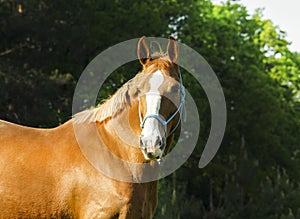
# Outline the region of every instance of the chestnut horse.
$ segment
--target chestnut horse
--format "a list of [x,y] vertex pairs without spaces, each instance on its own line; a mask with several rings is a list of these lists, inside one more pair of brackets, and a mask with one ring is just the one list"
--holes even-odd
[[[173,38],[169,39],[166,54],[150,54],[146,40],[143,36],[138,43],[138,57],[143,68],[135,77],[126,83],[109,99],[98,107],[80,112],[64,124],[52,129],[43,129],[26,127],[0,120],[0,218],[82,218],[86,219],[97,218],[152,218],[157,204],[157,181],[143,182],[139,183],[124,181],[112,178],[97,169],[82,152],[82,147],[92,147],[94,143],[101,148],[106,148],[115,156],[127,162],[156,165],[168,152],[176,130],[180,127],[181,114],[184,97],[184,91],[178,65],[176,63],[178,55],[178,47],[176,42]],[[103,164],[107,164],[107,171],[113,171],[121,176],[124,172],[137,178],[144,173],[142,168],[134,170],[125,165],[121,168],[110,167],[112,156],[100,153],[96,155]],[[74,126],[83,137],[85,146],[79,145]],[[91,134],[95,126],[100,140],[95,143]],[[129,144],[124,138],[128,137],[135,145]],[[172,97],[172,101],[167,96]]]

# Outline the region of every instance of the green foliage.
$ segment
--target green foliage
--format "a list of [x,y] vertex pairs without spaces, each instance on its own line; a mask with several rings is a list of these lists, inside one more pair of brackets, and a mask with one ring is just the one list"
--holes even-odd
[[[228,119],[225,137],[216,158],[203,170],[196,169],[200,154],[193,154],[185,168],[181,168],[177,173],[180,177],[179,182],[188,182],[186,191],[188,197],[196,197],[203,201],[203,210],[199,218],[272,218],[297,217],[298,206],[293,204],[282,197],[275,195],[283,207],[276,210],[273,216],[269,211],[275,207],[267,202],[263,205],[261,201],[271,194],[262,192],[269,186],[267,178],[275,181],[278,168],[285,171],[285,176],[296,184],[287,184],[291,194],[293,190],[298,196],[299,176],[298,172],[299,166],[298,152],[299,148],[299,110],[298,105],[299,95],[299,54],[291,53],[288,49],[284,33],[274,26],[271,21],[263,21],[259,12],[251,17],[244,6],[228,2],[220,6],[215,6],[205,1],[197,1],[192,4],[194,10],[189,11],[185,22],[179,29],[178,35],[181,40],[195,49],[206,58],[218,75],[224,90],[227,103]],[[201,120],[203,129],[200,138],[205,141],[210,128],[208,120]],[[209,114],[209,109],[202,109],[208,105],[201,105],[202,118]],[[204,101],[204,97],[196,97],[196,101],[200,103]],[[193,91],[193,86],[187,86],[191,93],[196,93],[197,88]],[[267,205],[270,210],[263,210],[259,213],[255,209],[267,209]],[[257,193],[262,195],[257,197]]]
[[[246,8],[235,1],[229,1],[220,5],[215,5],[209,0],[148,0],[144,1],[128,0],[99,1],[87,0],[64,1],[60,0],[44,1],[46,0],[11,1],[1,0],[0,5],[0,118],[32,126],[51,127],[70,119],[71,113],[72,97],[76,83],[84,67],[100,52],[118,42],[142,36],[163,36],[174,35],[182,42],[196,50],[207,60],[218,76],[223,88],[227,103],[228,119],[225,136],[218,154],[208,166],[203,169],[198,169],[198,162],[210,131],[210,108],[205,94],[195,79],[183,70],[183,83],[192,95],[198,107],[201,121],[201,131],[197,147],[188,161],[171,176],[160,181],[158,209],[154,218],[233,218],[300,218],[300,189],[299,184],[300,152],[300,55],[289,50],[285,34],[269,20],[264,20],[260,11],[251,17]],[[120,85],[135,75],[141,67],[137,61],[125,65],[118,69],[107,79],[99,93],[99,102],[111,95]]]
[[[74,84],[87,64],[101,51],[119,42],[144,35],[151,36],[156,36],[168,31],[169,20],[177,16],[172,8],[177,6],[170,1],[162,2],[158,0],[150,1],[88,1],[76,0],[71,3],[60,0],[46,1],[42,0],[18,1],[6,1],[0,1],[0,32],[1,36],[0,51],[0,63],[3,80],[0,81],[0,85],[6,93],[18,107],[14,107],[17,111],[17,118],[11,114],[6,114],[10,102],[3,97],[3,109],[0,114],[3,119],[25,124],[39,126],[52,126],[60,121],[65,121],[71,116],[71,101],[74,88]],[[20,90],[27,90],[32,95],[38,96],[40,92],[39,86],[41,81],[46,84],[53,82],[52,86],[45,86],[43,91],[47,95],[32,98]],[[55,121],[53,117],[48,119],[50,105],[55,112],[65,112],[67,116],[63,116]],[[13,80],[8,79],[22,77],[26,83],[18,83],[18,89],[6,90],[5,86],[16,86]],[[71,75],[73,80],[65,86],[66,91],[60,91],[60,80],[66,80]],[[129,72],[127,79],[138,71],[135,66],[124,69],[120,73]],[[125,80],[116,73],[111,79],[118,85]],[[45,113],[43,119],[36,119],[37,111],[34,107]],[[55,71],[59,71],[59,80],[52,80],[50,75]],[[62,111],[60,106],[64,103],[57,101],[67,98],[67,107]],[[27,81],[33,83],[30,91],[26,86]],[[34,75],[34,80],[30,79],[31,72],[40,72]],[[20,99],[13,99],[14,94],[18,95]],[[109,88],[104,96],[113,91]],[[52,96],[53,101],[45,98]],[[5,85],[7,79],[9,84]]]

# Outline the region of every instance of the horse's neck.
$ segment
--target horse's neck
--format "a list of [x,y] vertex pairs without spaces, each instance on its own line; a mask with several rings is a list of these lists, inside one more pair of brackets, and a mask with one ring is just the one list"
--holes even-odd
[[111,119],[104,124],[98,126],[99,132],[106,133],[105,136],[111,140],[107,143],[107,147],[120,158],[127,161],[132,162],[140,163],[145,162],[145,160],[140,148],[139,147],[139,137],[141,130],[139,126],[139,120],[137,108],[137,103],[133,103],[131,107],[123,110],[119,115]]
[[120,179],[122,181],[129,181],[133,180],[138,183],[144,176],[144,167],[141,163],[147,163],[139,146],[139,137],[141,130],[139,126],[139,122],[138,107],[137,103],[132,103],[131,107],[126,108],[116,116],[113,118],[109,118],[103,122],[89,123],[74,123],[74,130],[76,134],[76,139],[83,153],[92,165],[101,172],[108,173],[108,177]]

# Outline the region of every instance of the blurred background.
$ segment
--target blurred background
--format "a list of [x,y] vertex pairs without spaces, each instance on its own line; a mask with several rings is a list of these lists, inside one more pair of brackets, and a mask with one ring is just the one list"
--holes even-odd
[[[202,218],[209,219],[228,218],[237,219],[270,218],[287,219],[300,218],[300,54],[290,50],[287,34],[272,22],[264,17],[261,10],[251,13],[238,1],[229,1],[216,4],[209,0],[87,0],[25,0],[0,0],[0,118],[23,125],[38,127],[55,127],[71,118],[72,98],[76,83],[86,65],[97,55],[109,47],[126,40],[143,36],[167,37],[171,35],[181,42],[196,50],[206,59],[217,75],[222,85],[226,98],[228,118],[224,140],[215,158],[203,169],[198,169],[198,163],[210,130],[210,109],[206,96],[201,87],[188,73],[183,71],[183,81],[197,103],[201,122],[201,130],[197,146],[192,155],[183,166],[171,175],[161,180],[159,184],[159,205],[155,215],[156,219]],[[109,96],[122,84],[135,75],[140,68],[138,61],[127,64],[115,71],[102,87],[98,101]]]

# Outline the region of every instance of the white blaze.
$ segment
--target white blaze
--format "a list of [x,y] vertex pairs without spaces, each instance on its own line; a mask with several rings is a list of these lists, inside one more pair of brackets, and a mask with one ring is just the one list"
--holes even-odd
[[150,89],[148,93],[155,93],[159,94],[159,90],[158,90],[160,86],[163,82],[164,78],[162,72],[160,70],[156,70],[158,71],[154,72],[150,80]]
[[[147,109],[145,117],[146,116],[152,114],[159,115],[159,113],[161,102],[161,97],[159,92],[159,88],[163,82],[164,81],[164,77],[161,71],[159,70],[155,72],[154,72],[150,79],[150,89],[146,94],[146,101]],[[141,134],[146,140],[147,138],[147,142],[144,142],[149,146],[154,146],[155,143],[158,137],[162,138],[162,136],[159,131],[159,123],[157,119],[151,117],[147,119],[146,120]],[[153,150],[155,151],[154,147]]]
[[150,88],[149,92],[146,93],[146,97],[147,109],[146,115],[152,114],[156,114],[158,115],[160,107],[161,99],[160,93],[159,92],[159,88],[161,84],[162,84],[164,79],[162,74],[161,71],[157,70],[159,71],[154,72],[150,80]]

